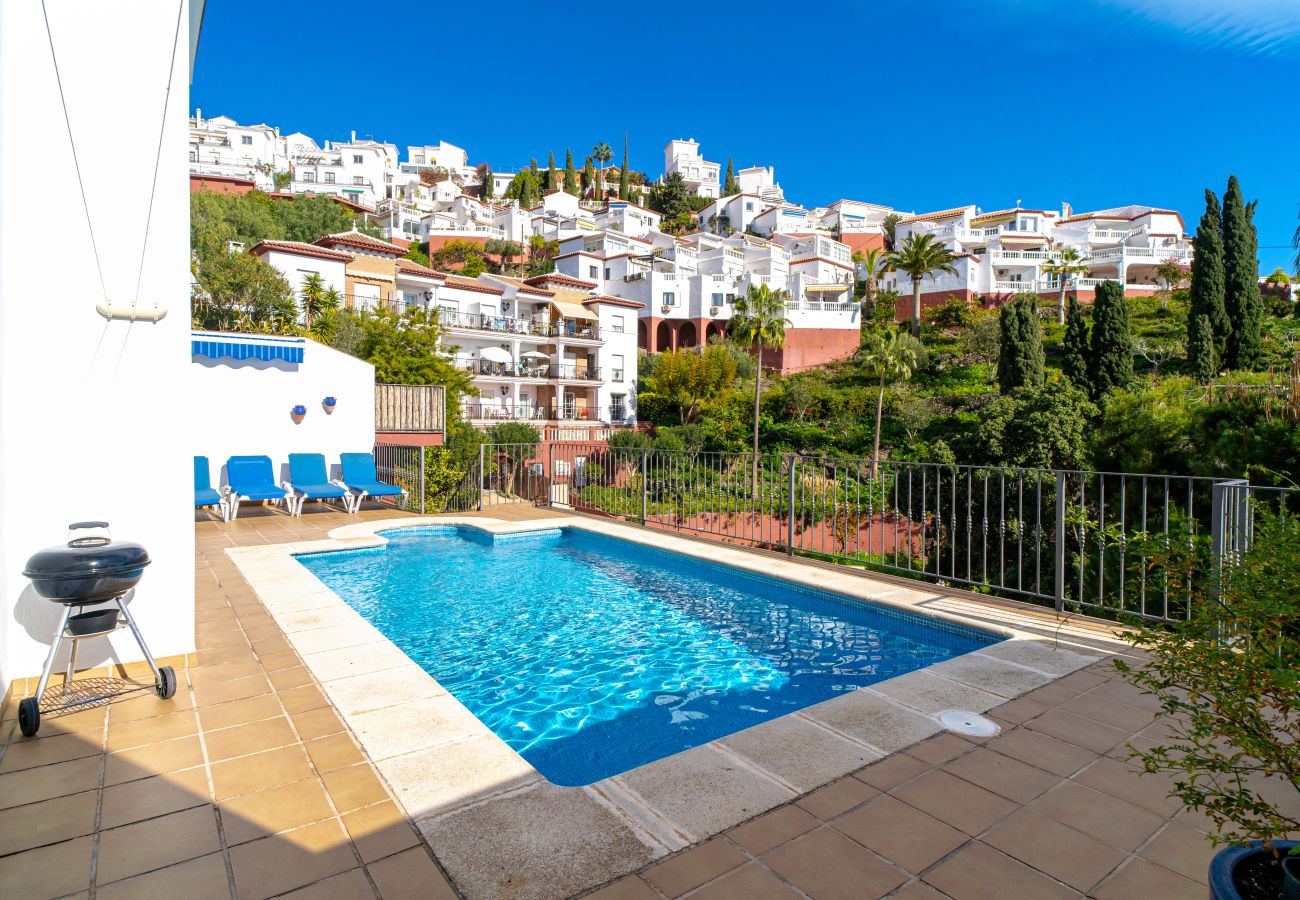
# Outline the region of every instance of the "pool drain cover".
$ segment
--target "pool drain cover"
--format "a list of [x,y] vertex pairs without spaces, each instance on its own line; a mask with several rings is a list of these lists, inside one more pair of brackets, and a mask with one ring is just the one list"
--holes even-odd
[[973,712],[961,710],[945,710],[937,715],[937,719],[947,730],[960,734],[982,737],[988,737],[998,734],[1000,728],[995,722],[988,718]]

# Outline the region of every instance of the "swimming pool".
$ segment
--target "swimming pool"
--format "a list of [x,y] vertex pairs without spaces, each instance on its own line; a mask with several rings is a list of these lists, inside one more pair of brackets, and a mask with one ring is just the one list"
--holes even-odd
[[836,696],[995,643],[1000,636],[582,530],[560,529],[496,536],[471,528],[438,526],[386,531],[386,547],[301,555],[296,558],[426,671],[551,782],[567,786],[585,785]]

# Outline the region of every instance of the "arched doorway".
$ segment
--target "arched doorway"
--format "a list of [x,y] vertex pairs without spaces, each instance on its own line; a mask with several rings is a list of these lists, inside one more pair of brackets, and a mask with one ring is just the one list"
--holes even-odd
[[638,347],[642,349],[649,349],[649,339],[647,323],[643,320],[639,320],[637,328],[638,334]]
[[656,331],[656,340],[655,349],[660,352],[663,352],[675,349],[674,342],[674,332],[669,322],[665,321],[661,321],[658,325]]
[[678,328],[678,348],[689,348],[694,347],[699,343],[695,324],[689,320],[681,322]]
[[725,323],[717,321],[710,321],[706,327],[706,343],[715,336],[721,337],[725,337],[726,333],[726,328]]

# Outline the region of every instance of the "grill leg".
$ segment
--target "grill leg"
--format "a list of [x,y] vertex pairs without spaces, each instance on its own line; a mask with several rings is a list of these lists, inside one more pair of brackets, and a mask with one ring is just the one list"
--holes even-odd
[[72,681],[75,673],[75,669],[79,640],[73,637],[71,645],[70,655],[66,672],[65,681],[65,687]]
[[129,610],[124,597],[117,597],[116,602],[146,659],[154,675],[156,684],[161,684],[162,677],[152,655],[147,646]]
[[59,624],[40,678],[35,695],[36,702],[39,703],[47,687],[57,653],[63,639],[67,622],[71,612],[71,607],[64,605]]

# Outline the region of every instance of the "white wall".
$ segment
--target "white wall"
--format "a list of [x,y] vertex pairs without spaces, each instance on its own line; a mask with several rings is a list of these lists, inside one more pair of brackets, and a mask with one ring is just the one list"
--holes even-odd
[[[194,544],[189,447],[189,236],[187,170],[189,41],[188,16],[178,21],[175,0],[141,0],[128,4],[47,0],[48,18],[104,278],[97,271],[40,3],[0,3],[0,691],[16,678],[39,673],[59,614],[58,607],[38,597],[20,572],[32,552],[65,540],[67,523],[88,519],[108,519],[115,537],[142,543],[153,557],[131,606],[153,653],[165,656],[193,651]],[[94,307],[106,297],[119,305],[138,297],[145,305],[165,305],[168,315],[157,323],[107,320]],[[32,209],[76,210],[64,218],[57,241],[31,221]],[[128,632],[112,639],[113,655],[123,662],[142,658]],[[140,270],[161,123],[163,128],[152,220]],[[89,666],[109,659],[107,644],[82,647],[81,659]],[[114,134],[114,153],[95,153],[97,136]],[[139,127],[121,128],[123,108],[131,108]],[[37,170],[63,173],[58,178],[31,178]]]
[[[186,460],[195,455],[208,456],[213,487],[224,482],[223,464],[232,455],[268,455],[279,480],[290,453],[324,453],[328,468],[338,465],[340,452],[369,452],[374,446],[374,369],[370,364],[313,341],[304,340],[303,362],[295,366],[285,362],[237,361],[226,356],[219,360],[194,356],[189,364],[189,399],[196,420],[185,436]],[[259,342],[256,337],[195,332],[195,336],[213,340]],[[299,404],[308,408],[302,423],[294,424],[290,411]],[[332,415],[325,412],[322,403],[326,396],[334,396],[338,403]]]

